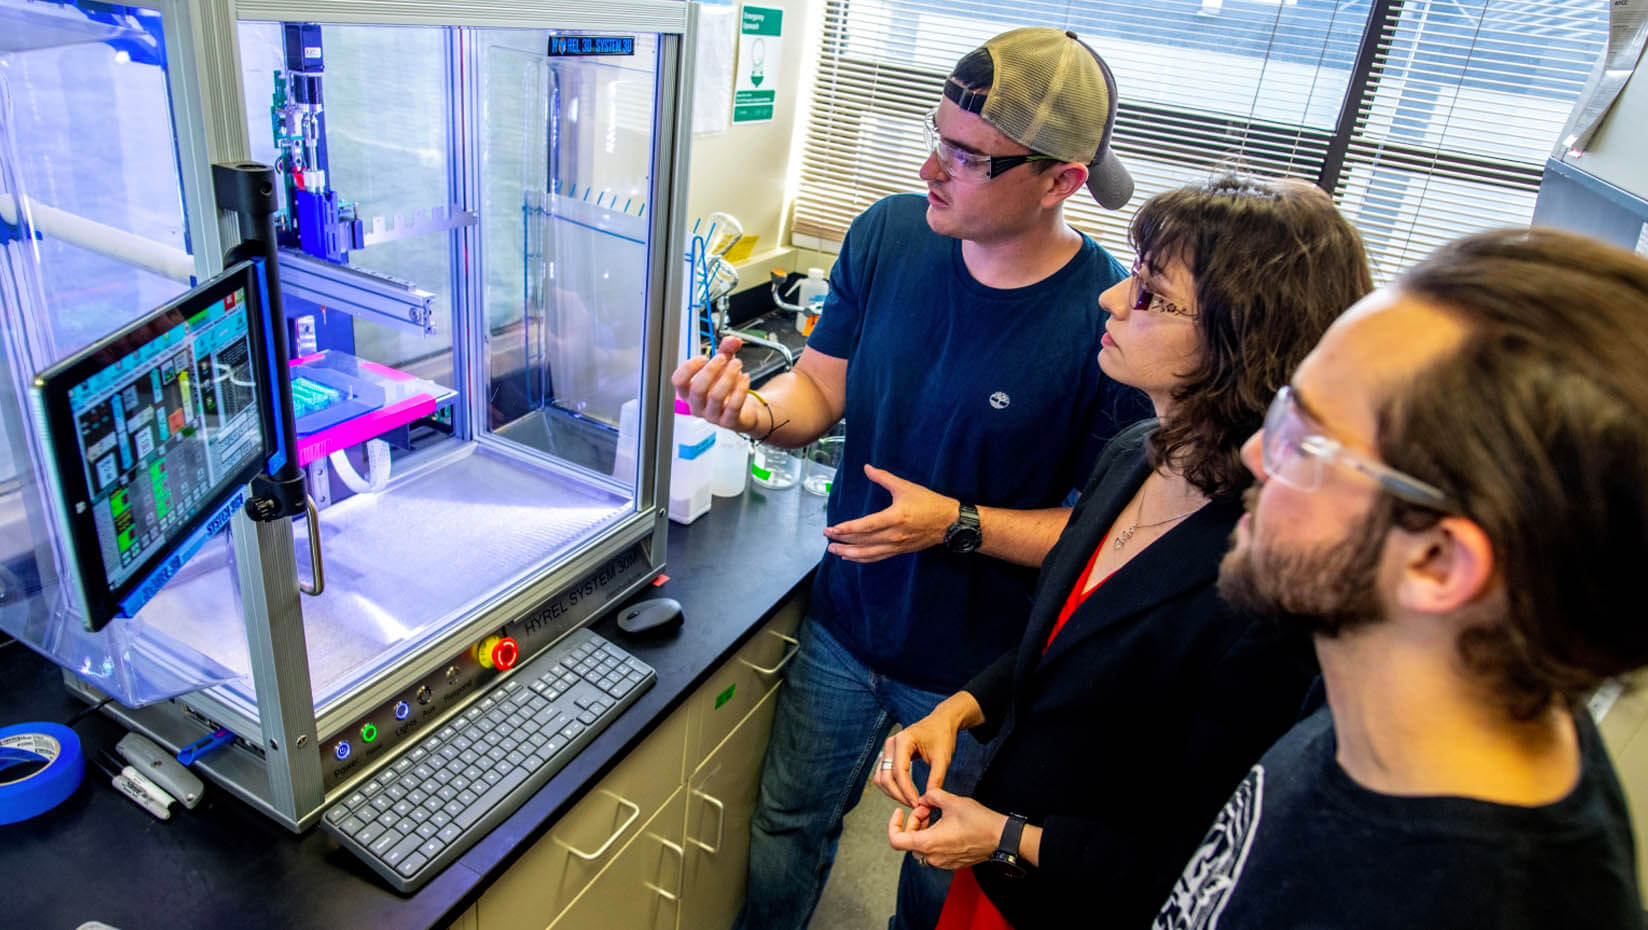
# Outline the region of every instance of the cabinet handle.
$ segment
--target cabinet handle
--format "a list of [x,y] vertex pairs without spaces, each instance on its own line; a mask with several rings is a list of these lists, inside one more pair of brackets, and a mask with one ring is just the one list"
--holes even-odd
[[688,836],[688,841],[701,848],[711,855],[717,854],[722,843],[725,818],[725,806],[723,802],[700,790],[694,789],[692,793],[714,807],[718,813],[716,840],[714,846]]
[[604,855],[613,844],[639,817],[640,808],[635,804],[608,790],[602,789],[601,793],[612,797],[622,807],[629,808],[630,813],[621,825],[617,827],[604,843],[592,852],[586,853],[574,847],[557,836],[555,842],[564,847],[573,855],[585,861],[593,861]]
[[788,643],[791,647],[779,662],[770,668],[764,668],[756,665],[740,657],[739,661],[763,676],[772,676],[778,674],[799,651],[799,641],[787,635],[769,629],[768,633]]
[[645,886],[667,900],[673,902],[678,902],[684,881],[685,852],[682,847],[657,834],[649,832],[649,836],[677,854],[679,860],[678,885],[678,890],[673,893],[665,890],[660,886],[652,882],[646,882]]

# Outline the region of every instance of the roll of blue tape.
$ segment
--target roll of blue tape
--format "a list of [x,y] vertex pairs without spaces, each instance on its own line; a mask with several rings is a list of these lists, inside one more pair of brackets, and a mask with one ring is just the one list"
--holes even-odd
[[[51,809],[64,801],[78,788],[84,773],[84,761],[80,741],[74,731],[60,724],[39,722],[0,728],[0,824],[10,824],[34,817]],[[46,763],[33,769],[12,770],[27,763]]]

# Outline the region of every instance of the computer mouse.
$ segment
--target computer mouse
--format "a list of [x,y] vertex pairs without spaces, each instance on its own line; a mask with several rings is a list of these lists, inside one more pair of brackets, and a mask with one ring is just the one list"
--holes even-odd
[[623,609],[618,617],[617,624],[620,630],[633,636],[656,635],[671,632],[681,626],[683,619],[681,604],[672,598],[655,598],[634,603]]

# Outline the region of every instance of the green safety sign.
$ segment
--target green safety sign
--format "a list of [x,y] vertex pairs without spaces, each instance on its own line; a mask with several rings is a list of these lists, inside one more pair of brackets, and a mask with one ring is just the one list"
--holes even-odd
[[781,44],[783,10],[753,6],[744,6],[741,10],[738,60],[732,119],[734,123],[772,120],[776,101]]

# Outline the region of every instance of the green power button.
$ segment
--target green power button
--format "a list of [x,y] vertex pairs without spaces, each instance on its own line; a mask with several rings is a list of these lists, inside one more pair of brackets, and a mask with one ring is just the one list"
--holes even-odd
[[373,742],[376,738],[378,734],[376,726],[371,723],[366,723],[361,730],[361,736],[364,742],[369,743]]

